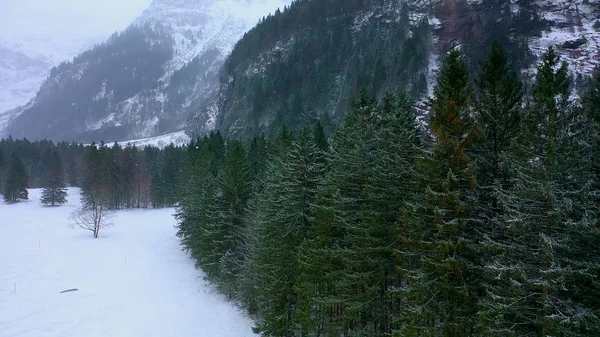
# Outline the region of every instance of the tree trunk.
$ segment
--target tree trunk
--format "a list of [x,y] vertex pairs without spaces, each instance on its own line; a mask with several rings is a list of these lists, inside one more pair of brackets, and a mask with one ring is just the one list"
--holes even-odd
[[96,211],[97,213],[95,219],[94,238],[98,238],[100,226],[101,225],[102,217],[103,206],[101,205],[96,208]]

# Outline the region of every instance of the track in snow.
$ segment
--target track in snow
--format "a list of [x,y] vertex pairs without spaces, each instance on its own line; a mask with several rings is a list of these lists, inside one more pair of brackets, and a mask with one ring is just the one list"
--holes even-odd
[[[55,208],[39,206],[40,190],[30,190],[30,202],[16,205],[0,205],[0,337],[106,336],[125,337],[173,336],[242,337],[257,336],[251,331],[252,322],[202,280],[203,274],[194,268],[193,261],[181,250],[174,226],[173,209],[120,211],[115,218],[115,226],[101,231],[99,239],[93,239],[90,232],[68,228],[68,216],[79,204],[79,193],[77,189],[69,189],[69,204]],[[79,290],[63,293],[59,292],[75,288]]]

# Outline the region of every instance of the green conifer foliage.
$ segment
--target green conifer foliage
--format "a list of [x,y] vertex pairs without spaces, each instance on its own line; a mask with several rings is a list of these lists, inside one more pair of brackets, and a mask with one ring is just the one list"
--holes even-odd
[[511,153],[511,164],[515,173],[515,184],[505,198],[509,236],[513,240],[510,251],[496,265],[500,276],[514,286],[511,293],[499,293],[494,299],[504,307],[504,327],[514,335],[567,336],[583,336],[592,331],[594,316],[584,302],[575,301],[571,290],[578,288],[572,282],[589,273],[586,255],[585,237],[593,232],[595,224],[590,212],[590,159],[586,147],[581,147],[574,135],[581,134],[584,126],[577,112],[569,101],[570,83],[566,64],[562,64],[553,48],[549,48],[540,64],[533,89],[532,104],[526,111],[523,121],[524,125]]
[[41,200],[42,204],[51,206],[60,205],[66,203],[66,198],[67,194],[63,168],[61,160],[56,150],[52,155],[49,168],[46,177],[46,183],[42,192]]
[[483,283],[485,294],[480,302],[479,315],[479,333],[489,336],[506,336],[512,333],[499,323],[506,319],[502,304],[496,300],[496,296],[506,295],[513,291],[512,285],[499,276],[497,261],[505,254],[509,254],[512,248],[505,223],[504,209],[502,197],[510,186],[511,176],[508,159],[512,141],[519,131],[522,112],[521,104],[523,95],[522,85],[515,72],[510,69],[505,54],[498,43],[493,43],[486,60],[482,65],[481,72],[476,82],[475,102],[476,122],[478,134],[475,147],[478,182],[478,198],[476,215],[481,221],[482,238],[480,248],[480,255],[483,261],[485,279]]
[[16,152],[12,154],[3,191],[4,200],[8,203],[14,203],[29,199],[28,198],[28,193],[27,189],[28,183],[28,177],[26,169],[19,155]]
[[585,302],[586,307],[589,309],[595,319],[590,319],[587,326],[592,328],[590,332],[598,332],[599,328],[593,329],[593,324],[600,327],[600,215],[600,66],[596,70],[591,87],[585,96],[583,102],[583,107],[586,118],[584,123],[588,123],[588,134],[586,138],[590,146],[590,155],[592,174],[592,185],[590,194],[593,200],[594,205],[591,216],[595,218],[596,225],[595,228],[584,234],[581,244],[585,249],[582,250],[583,254],[580,258],[580,263],[587,263],[590,272],[578,278],[574,283],[577,286],[572,290],[575,296],[575,301]]
[[443,63],[432,101],[431,130],[434,138],[431,154],[425,158],[423,165],[426,187],[420,203],[422,208],[418,210],[409,225],[411,246],[418,258],[418,263],[411,266],[408,274],[409,282],[407,295],[411,300],[407,308],[404,334],[411,336],[467,336],[473,333],[477,300],[478,277],[476,248],[477,236],[477,225],[472,216],[472,208],[475,202],[476,179],[474,166],[469,156],[474,136],[469,104],[471,97],[466,66],[458,51],[452,50]]
[[324,170],[323,159],[324,153],[317,147],[310,129],[305,126],[287,153],[281,158],[275,158],[270,162],[265,178],[264,189],[257,197],[256,222],[257,247],[252,258],[257,269],[258,281],[262,286],[258,304],[264,323],[261,327],[264,335],[281,336],[292,335],[300,329],[301,322],[297,319],[298,297],[295,287],[300,271],[298,260],[298,248],[304,240],[311,225],[311,205],[320,187]]
[[6,176],[6,162],[4,156],[4,152],[1,148],[0,151],[0,194],[2,194],[3,193]]

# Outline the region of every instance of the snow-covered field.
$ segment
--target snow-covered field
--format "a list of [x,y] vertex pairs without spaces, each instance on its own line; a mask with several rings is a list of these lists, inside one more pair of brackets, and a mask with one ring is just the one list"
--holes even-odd
[[[179,147],[182,146],[186,146],[190,143],[191,139],[184,131],[178,131],[176,132],[167,134],[154,137],[139,139],[124,141],[117,142],[121,147],[125,147],[128,145],[134,146],[141,150],[147,145],[157,147],[162,149],[172,144]],[[112,147],[115,142],[106,142],[107,146]],[[88,146],[92,144],[84,144],[84,146]],[[100,141],[95,143],[99,145]]]
[[182,131],[175,132],[155,137],[133,140],[120,142],[119,143],[123,148],[129,144],[137,147],[139,150],[148,145],[157,147],[164,148],[172,144],[176,146],[186,146],[190,142],[191,138]]
[[[202,280],[203,274],[194,268],[193,261],[180,249],[173,218],[174,209],[122,211],[116,214],[114,227],[102,230],[98,239],[92,239],[92,233],[68,227],[69,216],[79,203],[78,189],[69,189],[69,203],[61,207],[52,208],[39,205],[40,190],[30,190],[30,202],[14,205],[0,204],[0,337],[86,336],[129,337],[143,336],[178,337],[194,336],[217,337],[256,336],[251,331],[252,322],[222,296]],[[59,293],[70,288],[78,288],[75,292]]]

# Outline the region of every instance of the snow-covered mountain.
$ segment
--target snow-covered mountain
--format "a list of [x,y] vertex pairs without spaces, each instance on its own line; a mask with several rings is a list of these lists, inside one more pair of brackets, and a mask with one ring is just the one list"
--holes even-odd
[[149,8],[136,20],[135,24],[154,23],[160,23],[168,27],[168,31],[174,38],[176,56],[167,64],[165,76],[169,76],[194,59],[213,50],[217,50],[220,54],[220,58],[226,57],[230,52],[236,42],[242,37],[244,33],[258,23],[261,18],[290,3],[292,0],[154,0]]
[[426,97],[431,94],[440,58],[452,46],[461,45],[471,63],[470,70],[474,71],[492,40],[497,39],[506,47],[510,57],[528,78],[532,75],[540,54],[552,44],[576,76],[588,76],[600,61],[600,0],[393,0],[363,1],[318,1],[300,0],[266,20],[259,19],[287,5],[292,0],[154,0],[150,6],[127,30],[55,69],[33,99],[26,106],[0,117],[0,125],[12,118],[4,133],[19,137],[85,141],[116,141],[151,137],[183,130],[193,133],[205,133],[216,128],[230,135],[249,136],[261,131],[273,132],[285,123],[291,126],[324,118],[332,125],[342,120],[352,94],[361,86],[371,87],[378,94],[403,87],[418,101],[421,111],[427,112]]
[[78,56],[73,62],[62,65],[53,71],[49,79],[42,85],[35,98],[24,107],[12,112],[12,119],[3,134],[18,137],[87,141],[104,139],[110,141],[150,137],[182,129],[191,112],[218,88],[219,71],[226,57],[238,40],[263,17],[292,1],[289,0],[154,0],[151,4],[126,32],[114,36],[102,45]]
[[26,104],[34,97],[40,86],[48,76],[52,67],[77,55],[109,37],[112,32],[125,28],[150,4],[150,0],[129,0],[123,4],[117,0],[72,2],[66,1],[14,0],[2,0],[0,4],[0,130],[14,113],[5,112]]
[[348,109],[350,100],[361,86],[379,95],[402,88],[408,91],[418,103],[421,125],[427,125],[427,97],[431,95],[441,58],[454,46],[458,46],[466,56],[470,72],[475,73],[493,40],[498,40],[508,52],[510,61],[522,70],[524,78],[531,79],[542,53],[552,44],[564,62],[568,63],[576,81],[591,74],[600,63],[600,0],[387,0],[356,2],[331,1],[325,2],[300,0],[289,9],[258,25],[237,44],[222,73],[219,92],[199,108],[188,132],[203,134],[215,128],[235,137],[249,137],[260,132],[275,133],[283,123],[293,127],[320,119],[332,124],[339,123]]
[[10,40],[0,37],[0,129],[4,128],[3,120],[8,118],[6,112],[25,104],[33,97],[50,72],[51,68],[57,65],[62,61],[70,59],[94,44],[97,40],[93,38],[78,40],[63,41],[63,43],[51,39],[37,38]]

